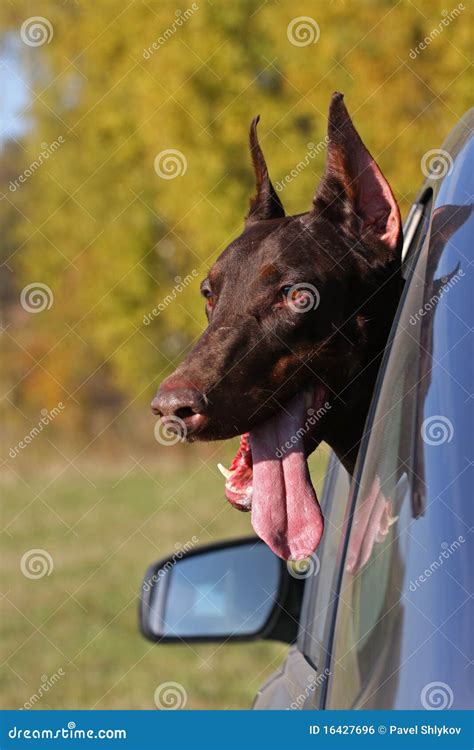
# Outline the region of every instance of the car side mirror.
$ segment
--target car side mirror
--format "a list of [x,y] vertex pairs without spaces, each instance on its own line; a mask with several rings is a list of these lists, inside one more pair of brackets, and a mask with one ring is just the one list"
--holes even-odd
[[139,618],[141,632],[147,639],[162,643],[197,641],[233,641],[269,639],[292,643],[296,640],[304,584],[304,580],[291,576],[286,563],[277,557],[257,536],[210,545],[175,555],[150,566],[143,580],[140,599]]

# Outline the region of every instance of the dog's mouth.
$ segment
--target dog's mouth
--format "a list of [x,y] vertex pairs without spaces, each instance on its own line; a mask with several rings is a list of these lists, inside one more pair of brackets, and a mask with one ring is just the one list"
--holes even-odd
[[327,391],[319,385],[296,396],[279,412],[241,437],[240,447],[229,469],[219,466],[226,479],[225,486],[226,497],[233,506],[242,511],[251,511],[253,528],[260,538],[282,559],[303,560],[315,551],[323,533],[324,521],[320,506],[311,480],[306,459],[308,444],[313,440],[319,421],[330,406],[326,401]]

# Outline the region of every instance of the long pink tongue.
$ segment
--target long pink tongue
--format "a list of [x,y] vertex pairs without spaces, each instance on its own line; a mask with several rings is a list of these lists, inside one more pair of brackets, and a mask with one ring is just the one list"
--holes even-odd
[[284,409],[255,429],[249,434],[253,460],[252,524],[255,531],[280,558],[298,560],[309,556],[316,550],[323,532],[324,520],[315,491],[312,485],[304,452],[303,441],[304,426],[307,413],[305,406],[305,393],[300,393]]

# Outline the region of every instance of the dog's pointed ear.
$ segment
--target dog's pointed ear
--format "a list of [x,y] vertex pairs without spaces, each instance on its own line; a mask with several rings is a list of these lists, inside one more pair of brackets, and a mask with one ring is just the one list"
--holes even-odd
[[250,127],[250,150],[256,178],[256,193],[255,197],[251,199],[249,213],[245,220],[247,224],[257,221],[267,219],[280,218],[285,216],[284,208],[271,182],[264,156],[259,143],[257,135],[257,125],[260,119],[258,115],[253,120]]
[[329,110],[327,159],[325,172],[313,202],[312,215],[317,216],[325,216],[329,221],[342,223],[348,230],[368,252],[383,253],[386,260],[395,258],[401,253],[402,239],[401,217],[398,206],[389,185],[375,161],[363,143],[353,124],[343,101],[343,95],[337,92],[332,97]]

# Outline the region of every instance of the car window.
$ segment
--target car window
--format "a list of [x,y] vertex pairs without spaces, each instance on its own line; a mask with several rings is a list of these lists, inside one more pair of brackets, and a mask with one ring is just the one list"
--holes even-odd
[[[469,591],[472,575],[466,541],[472,530],[473,516],[469,470],[472,459],[472,349],[467,342],[474,322],[472,299],[472,251],[469,246],[469,206],[439,202],[434,214],[429,237],[413,267],[370,426],[370,434],[354,504],[338,604],[326,708],[339,709],[430,708],[441,702],[443,707],[467,708],[472,702],[472,639],[469,633],[473,615]],[[460,175],[456,184],[465,201],[470,194]]]

